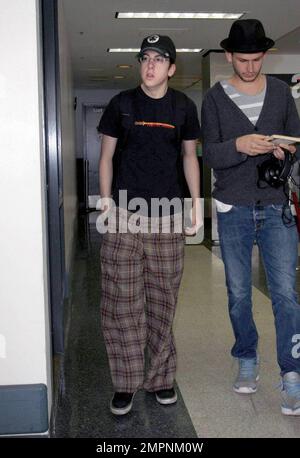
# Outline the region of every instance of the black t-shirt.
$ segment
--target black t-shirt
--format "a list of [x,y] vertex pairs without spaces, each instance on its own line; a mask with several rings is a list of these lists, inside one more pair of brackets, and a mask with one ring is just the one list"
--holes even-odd
[[[196,107],[193,101],[183,94],[184,100],[184,110],[181,116],[176,115],[175,111],[178,104],[176,102],[175,90],[169,88],[164,97],[157,99],[147,96],[142,89],[139,87],[128,92],[132,98],[130,113],[122,112],[123,105],[121,101],[122,93],[112,98],[103,115],[99,124],[99,131],[104,134],[119,139],[120,144],[125,135],[126,140],[121,149],[117,170],[116,185],[113,191],[113,196],[117,206],[119,190],[127,190],[128,200],[138,197],[146,200],[149,206],[151,198],[167,198],[182,197],[179,184],[177,163],[181,153],[181,141],[197,139],[200,135],[200,129]],[[182,125],[176,126],[176,122]]]

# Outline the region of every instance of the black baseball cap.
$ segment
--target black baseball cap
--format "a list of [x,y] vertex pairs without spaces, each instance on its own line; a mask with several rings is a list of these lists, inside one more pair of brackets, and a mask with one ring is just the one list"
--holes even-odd
[[176,58],[176,49],[174,44],[170,37],[156,34],[147,37],[143,40],[140,51],[137,57],[141,57],[147,50],[151,50],[156,51],[165,57],[170,58],[170,62],[175,62]]

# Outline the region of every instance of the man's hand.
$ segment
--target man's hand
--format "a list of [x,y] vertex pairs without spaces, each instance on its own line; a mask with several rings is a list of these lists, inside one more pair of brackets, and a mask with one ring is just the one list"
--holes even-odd
[[244,153],[250,156],[256,156],[260,154],[265,154],[274,150],[274,145],[269,141],[270,137],[264,135],[256,134],[250,134],[246,135],[236,138],[236,145],[237,151]]
[[116,229],[116,220],[113,213],[113,209],[115,208],[115,204],[113,199],[109,197],[100,197],[96,204],[96,210],[100,210],[100,214],[97,218],[96,223],[96,228],[100,234],[104,234],[111,231],[111,232],[115,233]]
[[193,205],[190,211],[190,218],[192,223],[192,227],[185,227],[184,230],[185,235],[190,236],[197,234],[197,233],[203,224],[202,207],[200,198],[195,198],[197,199],[193,200]]
[[295,154],[296,150],[296,146],[293,144],[288,144],[290,145],[284,144],[278,144],[280,145],[276,145],[275,149],[273,151],[274,156],[278,159],[280,160],[284,160],[285,156],[284,151],[285,150],[289,151],[291,154]]

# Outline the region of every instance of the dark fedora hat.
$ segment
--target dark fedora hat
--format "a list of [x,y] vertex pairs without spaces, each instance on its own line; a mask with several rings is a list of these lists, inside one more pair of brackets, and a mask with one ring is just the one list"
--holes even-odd
[[274,41],[266,36],[264,28],[261,22],[256,19],[244,19],[240,20],[236,20],[231,27],[228,38],[221,41],[220,46],[229,52],[252,53],[262,52],[266,51],[274,45]]

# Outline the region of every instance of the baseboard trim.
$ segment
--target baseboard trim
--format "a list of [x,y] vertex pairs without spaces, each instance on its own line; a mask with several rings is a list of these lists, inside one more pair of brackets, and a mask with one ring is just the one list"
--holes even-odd
[[45,384],[32,384],[28,385],[12,385],[0,386],[0,435],[20,435],[29,434],[46,433],[49,427],[48,420],[48,411],[47,388]]

